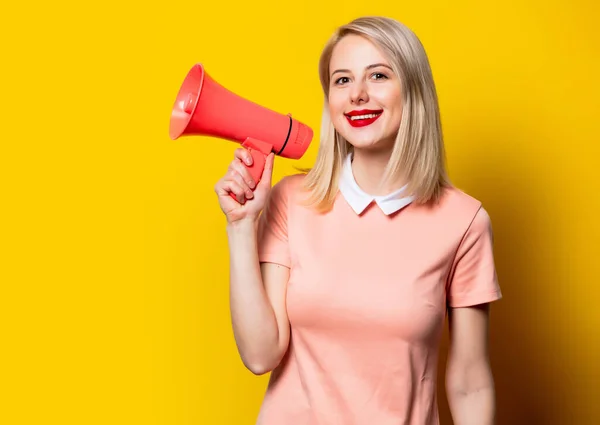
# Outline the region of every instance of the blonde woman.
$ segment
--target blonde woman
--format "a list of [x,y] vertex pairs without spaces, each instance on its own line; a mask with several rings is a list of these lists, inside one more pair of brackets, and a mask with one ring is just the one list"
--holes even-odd
[[[426,54],[416,35],[400,23],[389,18],[363,17],[339,28],[325,47],[320,62],[320,76],[325,98],[321,141],[315,166],[307,172],[286,177],[271,188],[273,154],[268,157],[263,177],[256,186],[242,162],[252,159],[244,149],[238,149],[226,175],[214,187],[226,218],[230,256],[230,301],[234,335],[243,362],[255,375],[272,372],[257,424],[263,425],[439,425],[436,389],[439,341],[447,314],[451,334],[446,383],[449,404],[455,425],[492,425],[495,412],[494,382],[488,358],[488,305],[502,297],[494,265],[490,217],[479,201],[451,185],[445,171],[443,141],[435,86]],[[237,202],[228,195],[234,192]]]

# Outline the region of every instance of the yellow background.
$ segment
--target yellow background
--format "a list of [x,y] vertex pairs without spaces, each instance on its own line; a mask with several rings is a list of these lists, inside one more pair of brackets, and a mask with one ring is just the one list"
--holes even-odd
[[[491,343],[498,394],[498,425],[600,424],[600,256],[598,129],[600,108],[598,7],[594,1],[440,1],[250,2],[166,1],[109,2],[14,2],[3,5],[0,15],[1,55],[1,147],[2,215],[0,375],[0,424],[142,424],[146,425],[253,424],[268,379],[246,372],[238,358],[229,323],[227,253],[224,224],[212,187],[224,172],[236,145],[202,138],[168,139],[168,119],[176,91],[190,66],[201,61],[215,79],[238,94],[295,117],[319,130],[321,99],[316,63],[323,43],[336,26],[364,13],[394,16],[414,29],[427,47],[439,92],[451,176],[457,185],[483,201],[494,222],[498,270],[505,298],[493,308]],[[277,159],[274,181],[295,171],[293,165],[310,166],[316,155],[317,142],[300,162]],[[451,424],[444,398],[440,399],[444,424]]]

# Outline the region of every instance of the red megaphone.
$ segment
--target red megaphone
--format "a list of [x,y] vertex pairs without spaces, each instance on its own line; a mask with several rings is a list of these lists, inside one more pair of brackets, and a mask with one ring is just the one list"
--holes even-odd
[[201,64],[196,64],[189,71],[177,95],[171,114],[169,133],[171,140],[187,135],[208,136],[220,138],[239,143],[251,153],[254,160],[252,165],[248,167],[253,179],[258,183],[264,169],[266,156],[272,152],[281,157],[299,159],[304,155],[313,138],[313,129],[287,115],[278,113],[236,95],[219,84],[208,75]]

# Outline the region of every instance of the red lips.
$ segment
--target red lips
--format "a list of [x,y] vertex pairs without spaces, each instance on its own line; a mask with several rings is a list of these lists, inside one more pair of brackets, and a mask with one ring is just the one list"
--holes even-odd
[[[345,114],[346,117],[350,125],[354,127],[364,127],[369,125],[376,121],[380,117],[384,110],[374,110],[364,109],[362,110],[355,110]],[[351,118],[353,117],[357,117],[362,115],[362,118]]]

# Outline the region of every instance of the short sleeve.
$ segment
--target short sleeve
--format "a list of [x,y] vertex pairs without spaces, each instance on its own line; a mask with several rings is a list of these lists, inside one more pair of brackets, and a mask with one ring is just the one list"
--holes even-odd
[[448,292],[448,306],[453,307],[464,307],[491,302],[501,299],[502,295],[498,281],[493,252],[493,234],[490,217],[484,208],[480,207],[465,234],[457,251],[453,266],[453,272],[450,278]]
[[267,262],[276,263],[287,267],[291,266],[290,254],[288,240],[288,213],[289,205],[288,201],[289,195],[288,183],[288,178],[284,178],[274,185],[270,192],[264,208],[259,218],[258,227],[258,239],[257,237],[259,262]]

